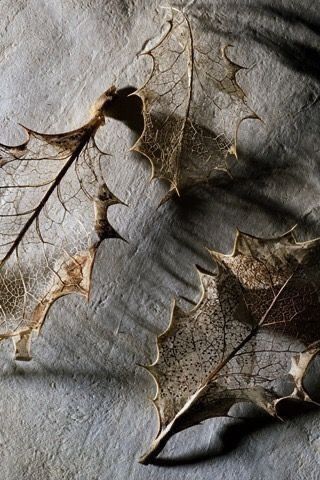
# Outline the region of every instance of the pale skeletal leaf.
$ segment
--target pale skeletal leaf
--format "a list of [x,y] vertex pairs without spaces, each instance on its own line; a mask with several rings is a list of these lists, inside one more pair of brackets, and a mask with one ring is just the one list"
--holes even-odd
[[53,302],[59,297],[74,292],[88,297],[93,263],[97,247],[104,238],[120,238],[107,220],[107,208],[120,202],[109,190],[103,177],[100,162],[104,153],[96,146],[95,133],[104,123],[108,108],[116,94],[115,88],[111,87],[96,102],[89,122],[77,130],[61,134],[43,134],[27,129],[28,139],[21,145],[13,147],[0,145],[0,331],[0,340],[12,338],[16,347],[16,359],[30,360],[30,344],[32,333],[38,333]]
[[151,74],[145,85],[136,92],[142,98],[145,126],[143,132],[133,149],[143,154],[150,160],[152,167],[152,177],[165,178],[170,184],[171,192],[175,191],[179,194],[192,185],[208,181],[216,175],[217,170],[226,169],[226,157],[228,153],[236,155],[236,142],[239,125],[246,118],[257,118],[256,114],[247,106],[246,96],[236,79],[237,72],[243,68],[229,59],[229,47],[211,43],[212,39],[206,37],[199,22],[193,21],[181,12],[172,9],[172,17],[168,24],[167,31],[158,45],[146,53],[152,57],[153,65]]
[[[159,433],[150,450],[140,461],[147,464],[159,453],[167,441],[173,434],[208,418],[227,415],[231,407],[238,402],[250,401],[277,418],[279,404],[285,399],[312,401],[304,387],[304,378],[312,360],[320,351],[320,272],[319,268],[320,240],[303,243],[296,243],[293,233],[289,233],[274,240],[263,240],[239,233],[232,255],[225,255],[211,252],[213,259],[218,262],[218,274],[199,273],[203,289],[202,298],[193,310],[186,314],[174,305],[169,329],[158,339],[158,360],[148,368],[154,377],[158,386],[158,391],[154,402],[159,415],[160,425]],[[276,392],[278,381],[287,377],[292,381],[292,393],[284,398]]]

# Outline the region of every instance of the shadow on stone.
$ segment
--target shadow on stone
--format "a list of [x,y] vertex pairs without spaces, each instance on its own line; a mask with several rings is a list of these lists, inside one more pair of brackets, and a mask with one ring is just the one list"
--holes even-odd
[[[205,451],[196,450],[186,455],[182,455],[175,458],[161,457],[154,459],[152,463],[154,465],[164,467],[178,467],[184,465],[191,465],[206,462],[212,462],[215,458],[227,455],[235,450],[251,436],[252,434],[270,429],[280,423],[272,417],[259,413],[256,417],[252,417],[245,419],[236,419],[231,423],[227,424],[219,434],[219,443],[216,438]],[[290,402],[290,406],[287,405],[286,415],[285,419],[288,421],[298,417],[312,415],[316,410],[315,405],[303,403]]]

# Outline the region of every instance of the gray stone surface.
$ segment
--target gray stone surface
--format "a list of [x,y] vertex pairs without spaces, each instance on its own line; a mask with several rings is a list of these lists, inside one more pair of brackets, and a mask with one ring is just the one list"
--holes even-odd
[[[254,67],[240,74],[239,79],[247,92],[250,104],[265,122],[248,121],[242,124],[239,143],[240,159],[233,167],[234,175],[244,177],[230,185],[223,182],[203,192],[195,192],[183,203],[169,203],[156,210],[165,186],[158,182],[148,183],[150,172],[147,162],[127,151],[134,139],[134,132],[112,120],[102,140],[112,156],[105,161],[110,188],[130,207],[113,207],[109,218],[129,243],[111,240],[101,246],[94,271],[92,296],[88,305],[74,295],[56,302],[33,349],[34,360],[27,364],[12,361],[10,345],[1,345],[0,412],[1,478],[8,480],[36,480],[213,479],[317,479],[320,474],[320,452],[319,413],[315,411],[296,417],[284,424],[260,422],[248,425],[228,419],[208,421],[171,439],[161,456],[163,466],[140,466],[137,461],[155,434],[157,424],[155,412],[149,400],[155,389],[153,381],[136,363],[150,363],[156,355],[155,336],[166,327],[172,298],[181,295],[194,300],[199,294],[194,264],[211,267],[203,245],[226,252],[232,248],[236,227],[256,235],[270,236],[284,232],[306,215],[298,230],[300,239],[320,235],[320,179],[319,100],[320,64],[319,33],[320,29],[319,0],[278,0],[188,1],[191,11],[202,16],[204,28],[208,28],[208,14],[215,20],[213,34],[234,45],[232,56],[238,63]],[[145,43],[157,37],[165,12],[157,9],[158,1],[128,0],[0,0],[1,60],[0,141],[6,143],[21,141],[24,135],[17,121],[41,131],[60,131],[78,127],[86,118],[87,110],[94,99],[112,83],[120,87],[141,84],[148,69],[147,62],[136,56]]]

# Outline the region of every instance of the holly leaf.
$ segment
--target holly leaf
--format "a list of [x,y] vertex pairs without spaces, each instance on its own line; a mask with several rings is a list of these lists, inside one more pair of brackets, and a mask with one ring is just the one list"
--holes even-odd
[[184,190],[198,183],[208,182],[215,176],[218,170],[226,170],[226,158],[228,154],[236,154],[237,133],[241,122],[247,118],[259,118],[247,105],[246,96],[236,79],[237,72],[244,68],[233,62],[229,57],[229,46],[212,45],[212,38],[206,38],[199,24],[191,24],[191,20],[179,10],[171,9],[172,17],[168,23],[168,28],[160,43],[145,54],[151,56],[153,63],[151,74],[145,85],[136,92],[143,100],[144,131],[132,149],[143,154],[150,160],[152,168],[152,178],[163,178],[169,182],[171,192],[165,200],[175,192],[179,194]]
[[50,307],[57,298],[73,292],[89,297],[92,267],[98,246],[106,238],[121,238],[107,220],[108,207],[120,202],[108,189],[101,171],[101,159],[105,154],[98,147],[95,140],[96,131],[105,123],[105,116],[116,95],[116,87],[111,87],[97,101],[92,111],[91,120],[79,129],[66,133],[49,135],[26,129],[28,138],[21,146],[0,145],[0,339],[13,338],[16,358],[20,360],[29,360],[32,334],[40,331]]
[[[319,268],[320,240],[297,243],[292,231],[274,240],[266,240],[239,233],[236,240],[233,253],[228,255],[211,252],[212,257],[218,264],[218,271],[215,275],[199,271],[202,287],[202,296],[195,308],[186,313],[174,304],[170,325],[167,331],[158,338],[158,360],[147,368],[157,382],[158,392],[154,401],[158,412],[160,424],[159,432],[148,453],[141,459],[141,463],[150,463],[173,434],[209,418],[228,415],[230,408],[238,402],[250,401],[275,417],[279,417],[279,407],[286,400],[312,401],[304,385],[304,379],[312,361],[320,350],[320,321],[319,317],[320,299],[320,272]],[[290,394],[283,396],[279,392],[279,381],[285,378],[291,382],[292,390]]]

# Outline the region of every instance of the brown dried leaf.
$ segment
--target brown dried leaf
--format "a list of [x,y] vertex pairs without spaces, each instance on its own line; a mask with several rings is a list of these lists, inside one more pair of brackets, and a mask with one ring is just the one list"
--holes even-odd
[[[218,274],[199,273],[203,290],[202,297],[196,307],[187,314],[174,305],[169,329],[158,338],[158,360],[152,365],[147,367],[157,382],[158,392],[154,401],[159,415],[160,425],[159,433],[150,450],[142,459],[142,463],[148,463],[159,453],[167,441],[173,434],[208,418],[227,415],[232,405],[244,401],[250,401],[277,418],[279,403],[286,399],[312,401],[305,389],[303,381],[312,360],[320,351],[320,321],[319,317],[320,299],[320,272],[319,268],[320,240],[297,244],[292,231],[274,240],[263,240],[239,233],[232,255],[225,255],[211,252],[212,258],[218,262]],[[289,376],[293,385],[291,394],[285,397],[277,394],[276,387],[279,379]]]
[[[145,85],[136,92],[142,99],[145,125],[143,133],[132,149],[143,154],[150,160],[152,167],[152,177],[165,178],[170,184],[170,190],[178,193],[195,184],[209,181],[215,175],[217,170],[226,170],[226,157],[228,153],[236,154],[236,141],[239,124],[246,118],[257,118],[256,114],[247,106],[245,94],[237,82],[236,73],[243,68],[231,61],[228,55],[228,46],[211,45],[212,39],[204,39],[205,35],[198,24],[191,26],[191,20],[182,12],[172,9],[172,17],[168,24],[167,32],[157,46],[146,53],[152,57],[153,65],[151,74]],[[201,42],[197,37],[202,33]],[[205,124],[205,119],[209,119],[209,123]]]
[[100,161],[104,153],[96,146],[95,133],[104,124],[106,112],[116,93],[115,87],[111,87],[97,100],[90,121],[79,129],[67,133],[50,135],[43,134],[27,129],[28,139],[21,145],[13,147],[0,144],[0,296],[0,340],[12,338],[16,348],[16,359],[30,360],[30,344],[32,333],[38,333],[42,326],[49,308],[57,298],[74,292],[89,296],[91,273],[96,250],[104,238],[120,238],[108,222],[107,211],[109,206],[120,202],[108,189],[102,175]]

